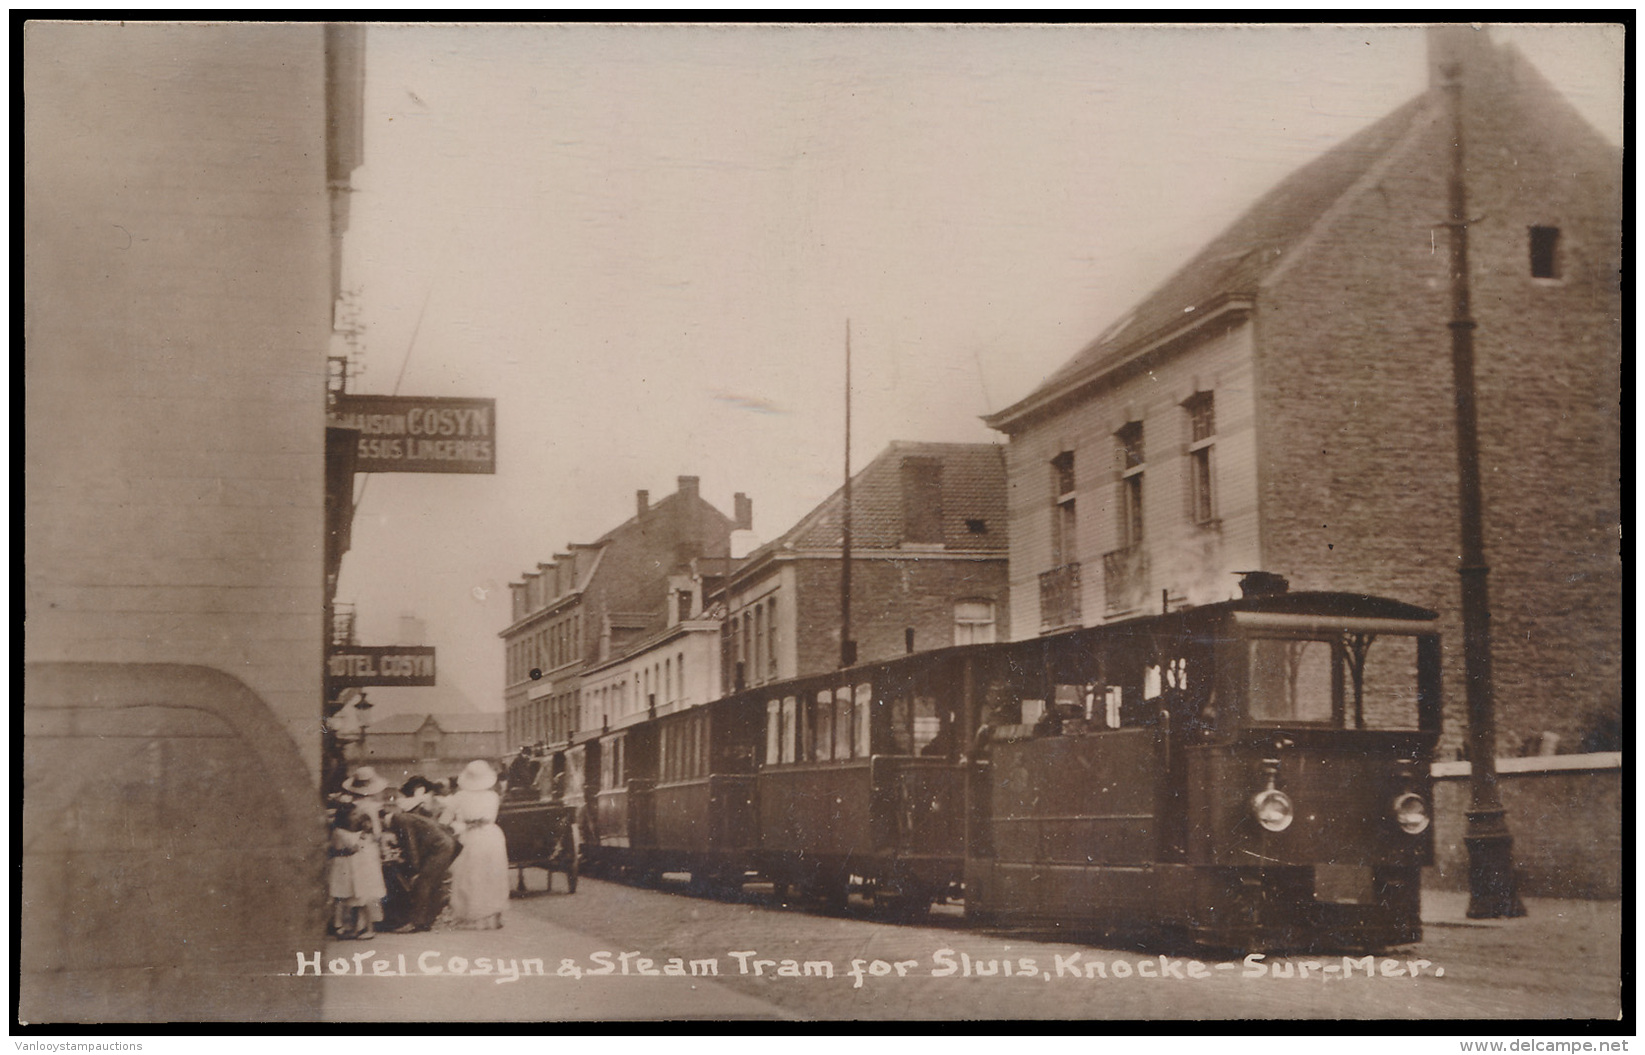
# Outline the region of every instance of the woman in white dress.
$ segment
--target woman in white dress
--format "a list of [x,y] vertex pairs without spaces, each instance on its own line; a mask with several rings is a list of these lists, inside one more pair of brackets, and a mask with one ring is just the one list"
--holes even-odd
[[447,800],[452,812],[454,831],[462,847],[450,868],[452,913],[457,926],[480,929],[496,929],[502,926],[502,914],[509,897],[508,857],[504,835],[496,823],[500,800],[494,789],[497,779],[496,771],[485,761],[477,760],[470,763],[457,778],[458,791]]

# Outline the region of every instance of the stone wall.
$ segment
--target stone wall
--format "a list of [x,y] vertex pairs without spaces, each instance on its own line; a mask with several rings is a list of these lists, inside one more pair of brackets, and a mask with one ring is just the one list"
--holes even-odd
[[[1521,896],[1599,898],[1624,897],[1622,840],[1624,820],[1621,754],[1612,752],[1590,754],[1498,759],[1499,793],[1514,841],[1513,852]],[[1450,762],[1435,765],[1435,866],[1427,871],[1424,882],[1438,889],[1466,890],[1468,886],[1468,856],[1464,840],[1470,792],[1468,763]]]

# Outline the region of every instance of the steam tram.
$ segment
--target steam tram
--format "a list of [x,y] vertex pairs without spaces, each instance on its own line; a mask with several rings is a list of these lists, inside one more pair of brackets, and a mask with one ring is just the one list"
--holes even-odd
[[1278,592],[1018,642],[954,647],[750,689],[709,704],[603,734],[577,748],[590,863],[642,876],[685,870],[700,889],[733,890],[755,875],[788,892],[842,907],[853,879],[877,903],[916,913],[938,899],[963,894],[967,917],[986,923],[1067,926],[1083,930],[1166,929],[1219,948],[1384,947],[1419,940],[1419,870],[1432,859],[1430,763],[1441,726],[1440,651],[1434,612],[1385,598],[1325,592]]

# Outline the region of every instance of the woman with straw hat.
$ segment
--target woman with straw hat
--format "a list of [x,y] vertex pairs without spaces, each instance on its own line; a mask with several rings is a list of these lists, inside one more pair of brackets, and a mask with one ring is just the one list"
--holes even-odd
[[481,929],[496,929],[502,926],[501,917],[509,896],[508,858],[505,837],[496,823],[500,801],[495,789],[497,774],[490,764],[482,760],[474,760],[457,777],[458,790],[448,801],[453,813],[453,825],[462,848],[451,866],[451,907],[454,919],[459,926]]

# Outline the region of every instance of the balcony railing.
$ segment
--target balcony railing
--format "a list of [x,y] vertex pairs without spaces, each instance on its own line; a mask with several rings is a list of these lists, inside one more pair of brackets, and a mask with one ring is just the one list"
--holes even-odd
[[1107,552],[1103,558],[1106,613],[1111,614],[1140,608],[1144,604],[1148,591],[1149,568],[1146,553],[1140,545]]
[[331,630],[329,643],[333,646],[351,646],[357,644],[356,635],[356,612],[354,604],[338,603],[333,605]]
[[1041,630],[1045,631],[1080,623],[1082,618],[1080,598],[1080,563],[1072,562],[1039,574],[1040,594]]

